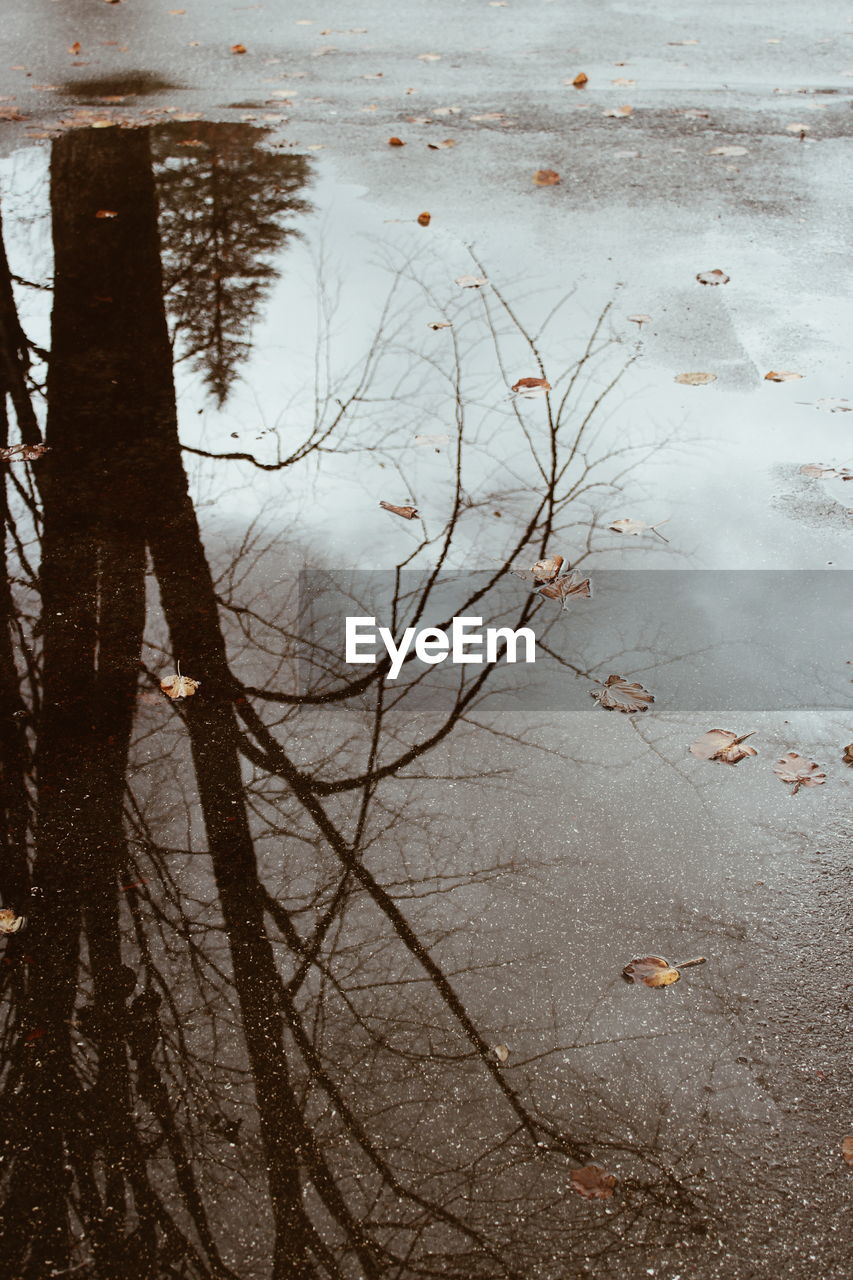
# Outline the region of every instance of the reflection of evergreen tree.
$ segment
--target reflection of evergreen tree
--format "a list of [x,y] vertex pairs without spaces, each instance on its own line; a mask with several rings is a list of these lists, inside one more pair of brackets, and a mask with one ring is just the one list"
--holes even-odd
[[191,359],[219,404],[225,401],[240,363],[248,354],[250,326],[277,274],[271,258],[295,232],[285,221],[287,214],[304,212],[309,207],[295,196],[308,178],[308,162],[304,157],[276,154],[260,146],[267,132],[243,124],[200,123],[170,125],[153,131],[152,141],[159,198],[165,294],[173,329],[182,346],[181,357]]

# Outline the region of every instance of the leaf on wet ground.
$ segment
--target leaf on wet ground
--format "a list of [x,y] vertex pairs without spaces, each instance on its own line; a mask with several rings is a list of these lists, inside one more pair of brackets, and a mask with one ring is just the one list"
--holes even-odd
[[171,699],[176,700],[186,698],[194,695],[199,687],[201,682],[178,673],[169,674],[160,680],[160,689]]
[[748,154],[748,148],[738,145],[725,145],[710,149],[707,154],[713,156],[740,156]]
[[533,183],[538,186],[551,186],[559,184],[560,180],[560,176],[558,172],[550,169],[542,169],[537,171],[533,176]]
[[231,50],[230,50],[232,54],[239,55],[247,53],[247,49],[246,46],[240,43],[238,43],[231,46]]
[[717,380],[717,375],[709,372],[686,372],[676,375],[674,380],[678,383],[685,385],[696,386],[706,385]]
[[540,584],[547,584],[552,582],[557,578],[564,563],[564,558],[558,554],[540,560],[528,568],[516,569],[511,570],[518,577]]
[[803,375],[795,372],[787,371],[778,371],[772,370],[764,375],[764,380],[780,383],[783,382],[802,380]]
[[645,314],[633,314],[626,317],[628,321],[636,323],[640,329],[642,328],[643,324],[652,322],[652,316]]
[[599,689],[590,691],[593,698],[602,708],[630,714],[646,711],[651,703],[655,701],[654,695],[637,682],[631,682],[622,676],[611,674]]
[[463,275],[455,279],[456,284],[463,288],[479,288],[488,283],[487,278],[470,275]]
[[607,1199],[612,1197],[617,1182],[617,1178],[598,1165],[592,1164],[572,1170],[570,1177],[570,1187],[580,1196],[587,1199]]
[[753,732],[739,736],[733,731],[717,729],[711,729],[690,746],[689,751],[699,759],[720,761],[729,765],[735,765],[743,759],[756,756],[758,754],[755,748],[743,745]]
[[622,969],[622,978],[629,983],[656,988],[672,985],[680,980],[682,969],[706,964],[706,958],[701,956],[680,962],[670,962],[665,957],[652,955],[633,959]]
[[419,225],[423,227],[429,226],[431,221],[431,214],[426,211],[419,213],[416,220]]
[[19,460],[24,461],[34,461],[41,457],[49,450],[50,446],[42,444],[18,444],[0,449],[0,460],[9,461]]
[[842,756],[842,762],[853,767],[853,743],[850,743],[844,748]]
[[811,787],[821,785],[826,782],[826,774],[817,763],[808,760],[796,752],[789,752],[778,760],[774,766],[774,773],[785,783],[793,783],[793,788],[791,794],[796,794],[801,787]]
[[82,46],[79,41],[75,41],[68,47],[68,52],[75,56],[80,54],[82,51]]
[[24,926],[26,922],[24,916],[17,916],[14,911],[8,908],[0,909],[0,934],[11,934],[19,932]]
[[452,327],[452,322],[443,320],[441,321],[436,321],[428,322],[427,327],[435,331],[441,330],[447,328]]
[[546,598],[561,601],[562,608],[566,609],[570,600],[574,598],[591,598],[591,583],[588,578],[584,578],[579,571],[573,570],[568,574],[556,578],[551,582],[539,588],[539,594]]
[[668,522],[669,518],[660,521],[655,524],[650,524],[630,518],[621,518],[610,523],[609,530],[614,532],[631,536],[639,536],[646,532],[652,532],[663,541],[668,542],[664,535],[659,533],[659,526]]
[[588,77],[586,73],[582,72],[578,72],[571,80],[572,85],[577,88],[583,88],[588,82]]
[[508,1046],[504,1044],[500,1044],[495,1046],[494,1047],[493,1052],[500,1063],[504,1063],[508,1060],[510,1051]]
[[388,140],[388,145],[392,147],[403,147],[407,144],[402,139],[396,136],[391,136]]
[[603,116],[611,118],[624,118],[630,116],[633,111],[633,106],[628,105],[621,106],[607,109],[602,112]]
[[528,398],[543,395],[551,390],[551,385],[545,378],[529,377],[525,377],[516,381],[511,388],[511,392],[521,394]]
[[119,216],[117,211],[105,209],[102,209],[97,211],[95,215],[96,219],[112,219]]
[[402,506],[389,503],[385,501],[380,501],[379,504],[382,509],[408,520],[412,520],[418,517],[418,509],[412,506]]
[[445,149],[451,149],[457,145],[457,140],[450,138],[448,138],[436,143],[427,143],[428,149],[438,150]]
[[714,286],[724,284],[729,282],[730,278],[722,269],[713,269],[697,273],[696,280],[700,283],[704,285]]

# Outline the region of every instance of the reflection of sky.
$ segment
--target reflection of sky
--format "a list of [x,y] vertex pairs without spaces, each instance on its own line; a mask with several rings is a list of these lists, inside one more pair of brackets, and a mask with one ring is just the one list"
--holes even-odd
[[[462,392],[466,403],[464,489],[474,504],[459,521],[451,555],[453,567],[478,567],[497,562],[530,513],[530,494],[542,488],[507,396],[507,381],[538,372],[518,333],[505,340],[503,374],[491,350],[479,291],[458,289],[453,278],[474,269],[466,248],[439,228],[386,222],[383,211],[322,166],[308,195],[315,211],[298,220],[302,241],[289,241],[279,264],[280,276],[254,327],[252,353],[221,412],[206,397],[201,377],[179,362],[176,371],[182,441],[213,452],[250,452],[266,463],[298,446],[311,426],[319,390],[329,417],[356,385],[396,273],[403,266],[418,280],[399,280],[364,397],[320,453],[286,471],[264,473],[246,463],[187,459],[201,502],[212,503],[217,522],[230,524],[258,516],[265,525],[293,530],[291,568],[301,562],[383,568],[410,554],[423,532],[378,510],[379,498],[418,505],[430,537],[438,537],[452,506],[456,408],[450,355],[453,336],[460,343]],[[755,247],[748,262],[725,261],[733,281],[715,290],[697,285],[686,261],[708,265],[680,249],[656,265],[661,279],[652,292],[649,261],[620,262],[618,248],[598,273],[585,261],[577,291],[539,339],[550,379],[581,353],[601,307],[613,299],[610,327],[621,343],[596,358],[578,381],[578,412],[585,410],[628,357],[640,354],[592,420],[588,455],[599,463],[595,478],[609,481],[627,458],[607,458],[627,444],[639,446],[617,494],[601,489],[572,515],[584,526],[595,508],[605,526],[594,545],[610,567],[828,567],[852,563],[839,532],[850,495],[841,481],[809,481],[795,473],[802,462],[849,462],[850,415],[814,407],[819,398],[845,395],[834,337],[844,329],[840,302],[788,293],[771,339],[762,332],[768,279],[785,283],[785,266]],[[13,268],[26,278],[43,277],[49,256],[45,149],[31,149],[3,163],[5,231]],[[535,251],[526,262],[524,244],[536,244],[535,229],[501,248],[491,235],[486,273],[510,300],[523,326],[536,331],[555,302],[575,285],[571,265],[550,271]],[[650,535],[638,540],[608,533],[606,523],[627,515],[653,522],[668,518],[669,549]],[[46,344],[49,295],[24,290],[22,313],[39,317],[37,340]],[[526,428],[540,444],[545,402],[530,400],[519,406]],[[696,388],[674,384],[674,374],[695,368],[718,373],[717,384]],[[781,366],[805,373],[803,382],[777,385],[762,381],[767,368]],[[416,433],[451,435],[441,450],[413,443]],[[640,331],[625,319],[641,303],[654,319]],[[580,529],[553,546],[571,558],[579,549]],[[446,315],[455,329],[432,332],[426,325]]]

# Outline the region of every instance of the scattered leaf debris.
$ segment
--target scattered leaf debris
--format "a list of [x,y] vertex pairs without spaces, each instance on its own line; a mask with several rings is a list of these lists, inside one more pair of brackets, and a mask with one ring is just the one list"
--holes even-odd
[[397,515],[405,519],[410,520],[417,518],[419,514],[417,508],[410,506],[401,506],[389,503],[385,501],[380,501],[379,504],[382,509]]
[[562,608],[566,609],[570,600],[575,597],[584,598],[591,598],[591,583],[589,578],[584,578],[578,569],[555,579],[549,583],[539,588],[539,594],[546,598],[561,601]]
[[603,709],[619,711],[628,714],[632,714],[646,711],[651,703],[655,701],[654,695],[637,682],[630,682],[622,676],[611,674],[599,689],[590,691],[593,698]]
[[699,759],[714,760],[731,765],[735,765],[745,758],[757,756],[758,752],[754,747],[743,745],[748,738],[752,736],[755,731],[739,736],[734,731],[713,729],[708,731],[690,746],[689,751]]
[[573,1190],[582,1197],[588,1199],[607,1199],[612,1197],[617,1181],[616,1176],[609,1173],[600,1166],[591,1164],[572,1170],[570,1177],[570,1185]]
[[564,558],[558,554],[540,560],[528,568],[511,570],[515,575],[538,584],[547,584],[553,582],[559,575],[564,563]]
[[774,773],[785,783],[793,783],[792,795],[796,794],[801,787],[811,787],[821,785],[826,782],[826,774],[817,763],[808,760],[796,752],[789,752],[778,760],[774,766]]

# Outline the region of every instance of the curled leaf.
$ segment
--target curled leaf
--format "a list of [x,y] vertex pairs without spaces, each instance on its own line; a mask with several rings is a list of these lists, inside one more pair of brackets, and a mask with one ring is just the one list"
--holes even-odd
[[231,46],[231,53],[237,55],[241,55],[247,53],[247,48],[242,44],[238,43]]
[[193,696],[199,687],[201,682],[176,672],[164,677],[160,682],[160,688],[169,698],[175,700]]
[[841,758],[843,763],[853,766],[853,743],[850,743],[845,747]]
[[414,519],[418,517],[418,512],[417,508],[410,506],[399,506],[380,500],[379,504],[381,508],[408,520]]
[[494,1046],[493,1052],[500,1063],[505,1063],[509,1057],[509,1048],[504,1044],[501,1044]]
[[26,921],[24,916],[16,916],[14,912],[8,908],[0,909],[0,934],[11,934],[16,933],[24,927]]
[[564,563],[564,558],[558,554],[550,557],[541,559],[529,568],[517,569],[512,569],[513,575],[538,584],[545,584],[555,581]]
[[533,176],[533,181],[535,185],[542,186],[551,186],[560,183],[560,175],[556,171],[549,169],[539,169]]
[[622,969],[622,977],[628,983],[645,985],[654,988],[672,985],[680,980],[682,968],[697,966],[706,963],[705,957],[696,957],[686,961],[672,963],[662,956],[648,956],[634,959]]
[[795,372],[787,371],[776,371],[772,370],[764,375],[764,380],[780,383],[783,382],[802,380],[803,375]]
[[731,765],[735,765],[745,758],[758,755],[756,748],[742,745],[753,734],[738,735],[731,731],[718,729],[711,729],[690,746],[689,751],[698,758],[708,760],[716,760]]
[[700,283],[704,285],[714,286],[724,284],[729,282],[730,278],[725,272],[720,269],[713,269],[713,270],[697,273],[696,280]]
[[678,383],[686,385],[696,386],[705,385],[717,380],[717,375],[709,372],[688,372],[676,375],[674,380]]
[[429,212],[424,211],[418,215],[416,220],[419,225],[425,227],[429,225],[431,221],[431,216]]
[[434,321],[428,323],[427,327],[435,331],[447,328],[452,327],[452,322],[444,321]]
[[526,377],[518,380],[511,386],[511,391],[515,393],[521,393],[529,397],[546,393],[551,390],[551,384],[544,378]]
[[572,1189],[583,1198],[592,1199],[606,1199],[612,1197],[617,1181],[616,1176],[606,1172],[602,1167],[592,1164],[572,1170],[570,1177],[570,1184]]
[[579,72],[571,81],[572,85],[577,88],[583,88],[588,82],[588,76],[583,72]]
[[392,147],[403,147],[407,144],[403,140],[396,136],[393,136],[388,139],[388,145]]
[[792,795],[797,793],[801,787],[809,787],[821,785],[826,782],[826,774],[817,763],[808,760],[795,752],[789,752],[778,760],[774,766],[774,772],[784,782],[793,784]]
[[50,446],[40,444],[17,444],[0,449],[0,460],[8,461],[12,460],[35,461],[49,451]]
[[653,533],[663,541],[668,542],[664,535],[659,533],[659,525],[668,522],[668,518],[652,525],[630,518],[622,518],[614,521],[608,526],[610,531],[631,536],[639,536],[647,531]]
[[644,712],[655,699],[653,695],[637,682],[629,682],[623,677],[611,673],[600,689],[591,691],[591,695],[605,710],[615,710],[628,714]]
[[579,571],[573,570],[569,574],[556,578],[551,582],[539,588],[539,594],[549,599],[560,600],[563,609],[567,608],[569,600],[575,597],[584,598],[591,598],[591,584],[589,578],[583,578]]

